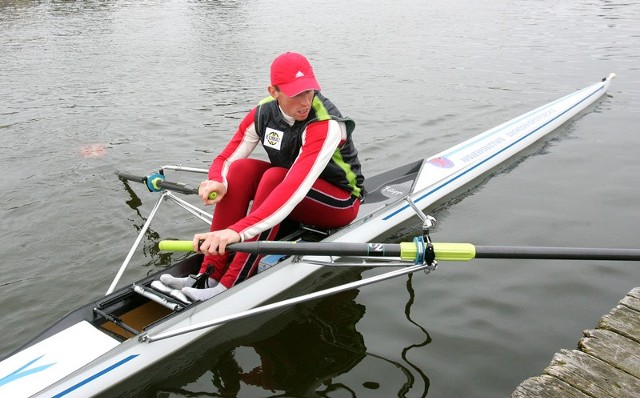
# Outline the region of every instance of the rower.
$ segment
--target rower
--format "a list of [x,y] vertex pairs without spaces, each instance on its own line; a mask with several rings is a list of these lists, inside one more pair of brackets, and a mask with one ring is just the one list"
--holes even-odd
[[[208,173],[208,179],[199,185],[199,194],[205,205],[217,205],[209,233],[196,234],[193,240],[194,250],[205,255],[200,271],[202,275],[210,265],[214,270],[206,280],[201,290],[187,285],[188,279],[162,274],[160,281],[172,289],[178,289],[191,300],[200,301],[210,298],[245,280],[257,272],[261,256],[237,252],[232,259],[225,246],[239,241],[275,240],[281,223],[285,218],[326,229],[333,229],[345,226],[356,218],[364,192],[364,179],[352,135],[356,123],[342,114],[330,100],[322,95],[311,64],[302,54],[287,52],[277,57],[271,64],[271,83],[268,87],[269,97],[263,100],[245,116],[235,134],[225,148],[213,161]],[[259,142],[268,155],[269,161],[248,158]],[[213,199],[208,198],[213,192],[217,196]]]

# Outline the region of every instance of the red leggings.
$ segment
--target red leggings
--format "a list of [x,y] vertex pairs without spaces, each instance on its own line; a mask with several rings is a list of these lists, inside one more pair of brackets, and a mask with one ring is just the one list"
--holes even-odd
[[[272,166],[269,162],[253,159],[240,159],[232,164],[227,175],[228,189],[224,197],[216,206],[210,231],[226,229],[246,216],[251,201],[253,200],[252,209],[257,209],[267,197],[284,179],[289,169]],[[348,192],[322,179],[318,179],[304,198],[289,215],[289,219],[302,223],[329,229],[345,226],[357,216],[361,200],[353,196]],[[209,265],[213,266],[211,277],[215,279],[228,288],[243,281],[255,273],[262,255],[237,252],[228,265],[229,251],[223,255],[205,255],[200,272],[205,272]],[[279,224],[249,240],[274,240],[279,230]]]

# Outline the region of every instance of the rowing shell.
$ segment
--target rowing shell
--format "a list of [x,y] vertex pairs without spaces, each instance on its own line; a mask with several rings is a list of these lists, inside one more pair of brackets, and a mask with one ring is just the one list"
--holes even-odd
[[[120,317],[112,317],[108,312],[130,314],[155,302],[137,294],[131,286],[120,289],[71,313],[0,363],[0,397],[87,397],[106,392],[134,377],[145,369],[160,363],[166,358],[216,330],[215,326],[173,335],[176,330],[182,330],[218,318],[230,317],[237,313],[253,309],[299,285],[314,287],[308,282],[324,271],[315,258],[287,259],[242,283],[207,301],[167,310],[165,314],[143,326],[141,331],[122,324]],[[472,182],[543,137],[589,106],[606,92],[615,74],[601,81],[522,115],[429,158],[410,163],[366,180],[368,195],[361,207],[359,216],[353,223],[326,238],[325,242],[365,242],[373,240],[417,215],[413,205],[425,209]],[[173,267],[171,272],[182,272],[200,265],[196,256]],[[135,283],[143,288],[159,276],[153,275]],[[171,334],[170,339],[153,337]]]

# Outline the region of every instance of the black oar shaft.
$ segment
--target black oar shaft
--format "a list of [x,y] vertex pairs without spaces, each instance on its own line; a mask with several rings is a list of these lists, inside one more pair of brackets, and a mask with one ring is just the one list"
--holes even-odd
[[145,183],[146,179],[146,177],[144,176],[140,176],[127,173],[119,172],[117,172],[118,177],[124,180],[131,181],[133,181],[141,183]]
[[274,254],[291,255],[306,254],[322,256],[356,256],[379,257],[400,257],[401,253],[401,244],[336,242],[327,243],[321,242],[288,242],[266,241],[256,241],[254,242],[236,243],[228,246],[229,250],[258,254]]
[[198,194],[198,189],[182,183],[176,183],[164,180],[162,180],[157,182],[158,186],[159,186],[163,189],[171,190],[188,194]]
[[591,248],[563,247],[535,247],[513,246],[475,246],[476,253],[474,258],[533,259],[547,259],[570,260],[601,260],[624,261],[640,261],[640,250],[636,249]]

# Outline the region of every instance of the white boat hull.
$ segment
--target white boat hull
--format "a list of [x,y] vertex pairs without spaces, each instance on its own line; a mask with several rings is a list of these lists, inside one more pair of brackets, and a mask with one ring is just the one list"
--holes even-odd
[[[378,204],[364,204],[359,218],[351,225],[328,237],[325,241],[364,242],[374,240],[387,231],[393,230],[417,214],[402,198],[409,196],[421,209],[430,206],[486,173],[554,130],[598,99],[609,87],[611,77],[505,123],[425,160],[413,185],[405,183],[387,186],[383,191],[390,197],[389,204],[370,213]],[[95,351],[77,363],[60,371],[55,368],[74,352],[73,344],[66,352],[54,349],[63,340],[79,340],[70,329],[26,349],[0,362],[0,396],[24,397],[33,395],[37,397],[89,397],[106,391],[208,334],[215,333],[216,326],[152,342],[141,342],[136,336],[115,345],[108,339]],[[323,267],[308,263],[303,260],[299,262],[286,261],[255,276],[211,300],[189,307],[164,321],[147,329],[145,333],[151,336],[194,325],[254,308],[323,271]],[[53,364],[45,369],[34,369],[39,363]],[[30,361],[40,358],[38,363]]]

